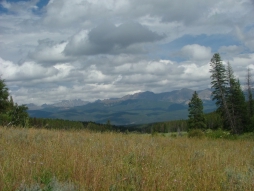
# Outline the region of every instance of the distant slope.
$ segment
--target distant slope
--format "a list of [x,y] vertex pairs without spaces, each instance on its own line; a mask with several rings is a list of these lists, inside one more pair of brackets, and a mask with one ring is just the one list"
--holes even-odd
[[[92,121],[102,123],[106,123],[107,120],[110,120],[112,124],[118,125],[137,124],[148,123],[172,120],[181,119],[186,119],[188,116],[188,103],[194,91],[189,89],[184,89],[175,91],[156,94],[152,92],[143,92],[131,95],[127,95],[121,98],[109,99],[104,100],[86,104],[81,106],[75,106],[70,108],[60,107],[45,107],[39,110],[29,111],[30,116],[35,117],[60,118],[64,119],[84,121]],[[210,90],[204,90],[199,92],[204,103],[204,111],[209,112],[214,111],[215,107],[214,103],[210,100]]]
[[28,110],[28,113],[30,117],[45,118],[51,118],[52,114],[52,112],[45,111],[41,110]]
[[63,100],[59,102],[52,104],[44,104],[40,106],[36,105],[33,103],[25,104],[29,109],[30,110],[39,110],[47,108],[71,108],[73,107],[85,105],[89,103],[88,101],[84,101],[80,99],[76,99],[72,100]]

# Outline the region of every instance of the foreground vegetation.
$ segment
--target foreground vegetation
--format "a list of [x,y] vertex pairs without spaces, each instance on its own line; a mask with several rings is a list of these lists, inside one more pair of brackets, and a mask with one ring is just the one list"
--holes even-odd
[[201,139],[189,138],[187,136],[174,138],[160,135],[154,136],[147,134],[138,134],[112,133],[108,132],[100,133],[91,132],[86,130],[69,131],[63,130],[52,130],[27,128],[6,128],[0,127],[0,190],[6,191],[13,190],[110,190],[228,190],[254,190],[254,142],[249,140],[239,140],[211,139],[205,138]]
[[106,124],[99,124],[92,122],[79,122],[57,119],[45,119],[29,118],[26,106],[15,104],[4,81],[0,79],[0,191],[52,191],[59,190],[63,191],[82,190],[204,190],[254,190],[254,102],[252,96],[252,90],[250,70],[248,70],[247,80],[248,92],[246,101],[239,81],[234,76],[230,63],[226,69],[221,60],[219,54],[215,54],[211,61],[212,96],[217,106],[217,111],[209,114],[203,114],[203,102],[195,91],[189,105],[189,119],[140,125],[120,126],[112,126],[109,119]]

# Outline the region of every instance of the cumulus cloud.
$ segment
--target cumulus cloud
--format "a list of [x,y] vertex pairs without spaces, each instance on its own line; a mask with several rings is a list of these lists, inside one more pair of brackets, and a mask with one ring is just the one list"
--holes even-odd
[[12,2],[4,0],[0,4],[3,8],[0,12],[0,66],[1,78],[5,79],[15,100],[20,103],[26,103],[30,100],[35,103],[41,104],[46,102],[51,103],[63,99],[73,99],[78,98],[90,101],[113,97],[119,97],[139,91],[147,91],[161,92],[184,88],[202,89],[210,86],[209,62],[214,52],[222,53],[222,59],[231,63],[237,77],[244,83],[247,67],[254,68],[253,18],[254,14],[252,1],[248,0],[203,1],[199,0],[188,1],[182,0],[176,1],[154,0],[108,0],[104,1],[94,0],[75,0],[69,1],[51,0],[41,11],[37,0]]
[[106,44],[106,45],[111,43],[119,45],[123,47],[129,46],[130,44],[146,42],[151,42],[159,40],[161,40],[163,37],[151,31],[147,28],[138,23],[134,22],[130,22],[124,23],[117,27],[116,27],[112,24],[107,22],[98,26],[90,31],[88,35],[89,37],[90,42],[94,43],[99,45]]
[[244,50],[242,46],[232,45],[228,46],[221,46],[218,51],[223,57],[225,59],[231,59],[236,55],[237,55],[241,54]]
[[[68,1],[63,2],[60,0],[53,0],[47,5],[46,14],[44,21],[47,24],[59,26],[74,25],[76,20],[81,23],[85,21],[97,20],[103,18],[109,19],[110,18],[115,17],[123,19],[136,19],[148,15],[155,17],[159,17],[162,22],[181,22],[187,25],[195,23],[197,24],[204,23],[206,19],[210,19],[210,22],[214,22],[229,21],[233,15],[235,22],[237,22],[248,12],[252,10],[250,7],[254,7],[250,1],[226,1],[212,0],[202,1],[198,0],[188,1],[181,0],[177,1],[168,1],[160,0],[156,1],[150,0],[141,0],[137,1],[133,0],[122,0],[116,1],[112,0],[102,1],[78,0]],[[229,17],[226,16],[230,13]],[[234,14],[236,11],[238,14]]]
[[212,56],[211,48],[209,47],[202,46],[197,44],[193,44],[191,45],[185,45],[181,50],[179,53],[179,55],[189,60],[194,61],[200,62],[201,60],[201,64],[204,61],[208,61]]
[[163,39],[164,37],[163,35],[159,35],[138,23],[130,22],[124,23],[117,27],[113,24],[109,22],[104,23],[99,25],[88,32],[86,31],[82,31],[76,35],[74,35],[66,47],[65,50],[66,55],[85,55],[102,54],[106,54],[106,53],[110,54],[119,53],[123,52],[124,53],[128,52],[128,47],[135,44],[141,43],[145,43],[157,41]]
[[21,65],[17,65],[13,63],[10,61],[2,60],[4,59],[0,58],[0,70],[2,73],[2,78],[7,80],[8,81],[14,81],[31,80],[44,78],[50,76],[55,75],[59,72],[54,68],[45,68],[33,62],[26,62]]
[[234,32],[237,38],[242,41],[243,44],[252,51],[254,51],[254,28],[252,27],[245,29],[246,31],[244,32],[239,26],[235,26],[235,28]]
[[243,54],[237,55],[226,61],[229,61],[233,69],[236,74],[237,78],[239,78],[242,84],[245,84],[247,71],[247,68],[253,68],[254,64],[254,53],[250,54]]
[[176,75],[182,72],[178,70],[170,60],[149,61],[147,60],[141,60],[133,63],[126,63],[119,66],[116,66],[113,71],[115,73],[127,74],[127,75],[135,73],[141,74],[145,74],[150,73],[148,74],[154,75],[161,76],[169,74],[174,74]]
[[97,18],[100,16],[96,13],[99,13],[104,14],[108,12],[107,8],[98,4],[98,2],[79,0],[67,1],[55,0],[49,2],[46,8],[46,14],[43,20],[43,23],[48,26],[53,28],[58,27],[75,26],[77,26],[78,21],[79,25],[83,22],[85,22],[91,18]]
[[53,64],[71,61],[72,59],[69,57],[64,55],[63,52],[66,46],[67,42],[56,43],[53,41],[49,39],[38,40],[38,45],[32,53],[31,51],[28,55],[31,59],[35,61],[40,63]]
[[235,45],[230,45],[232,46],[223,46],[219,48],[219,52],[223,53],[227,53],[238,54],[242,52],[243,50],[243,48],[239,46]]

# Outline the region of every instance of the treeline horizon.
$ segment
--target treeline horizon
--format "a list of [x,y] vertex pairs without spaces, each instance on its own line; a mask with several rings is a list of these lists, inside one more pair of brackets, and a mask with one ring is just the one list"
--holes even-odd
[[159,132],[168,133],[166,132],[186,131],[193,129],[199,129],[203,130],[210,129],[212,130],[221,129],[229,131],[233,134],[241,134],[247,132],[254,132],[254,102],[252,92],[252,76],[250,68],[247,69],[246,76],[246,83],[247,87],[245,95],[241,87],[240,82],[234,75],[234,71],[229,62],[225,66],[222,61],[219,54],[215,53],[211,60],[210,65],[212,97],[217,107],[216,111],[206,114],[203,113],[203,103],[201,99],[200,100],[196,91],[195,91],[189,103],[189,118],[185,120],[177,120],[145,124],[125,125],[112,125],[109,120],[103,124],[90,121],[90,122],[71,121],[62,119],[54,119],[30,118],[27,112],[28,108],[24,105],[19,105],[13,101],[12,97],[9,92],[4,80],[0,78],[0,125],[8,127],[13,126],[29,127],[55,129],[86,129],[103,132],[106,131],[115,131],[120,132],[129,131],[133,131],[145,133]]

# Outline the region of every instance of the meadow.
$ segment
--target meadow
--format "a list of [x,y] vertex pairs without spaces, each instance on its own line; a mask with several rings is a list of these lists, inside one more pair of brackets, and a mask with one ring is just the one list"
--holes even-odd
[[24,191],[41,190],[45,191],[54,190],[64,191],[79,190],[91,190],[95,191],[106,190],[115,191],[124,190],[198,190],[202,191],[209,190],[254,190],[254,141],[250,140],[238,140],[212,139],[206,138],[200,139],[184,137],[152,136],[149,134],[140,134],[128,133],[130,134],[108,132],[100,133],[91,132],[86,130],[52,130],[28,128],[6,128],[0,127],[0,191]]

